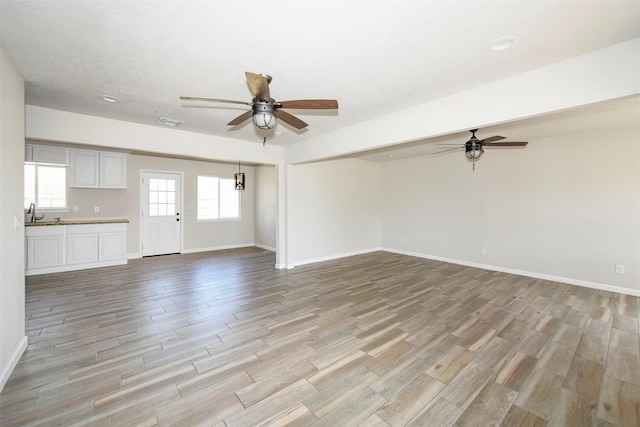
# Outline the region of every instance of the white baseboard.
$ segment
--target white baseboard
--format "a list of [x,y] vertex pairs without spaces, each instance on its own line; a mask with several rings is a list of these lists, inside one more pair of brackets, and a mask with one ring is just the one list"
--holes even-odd
[[[181,253],[185,254],[190,253],[195,253],[212,251],[216,251],[228,249],[233,249],[249,247],[256,247],[274,252],[277,250],[271,247],[253,243],[246,243],[248,244],[229,245],[210,247],[203,248],[183,249]],[[127,259],[138,259],[143,257],[141,251],[136,253],[131,253],[127,254]]]
[[[389,248],[378,247],[369,249],[345,253],[336,254],[328,256],[305,260],[298,261],[288,264],[275,264],[275,269],[291,269],[297,266],[332,260],[379,251],[383,251],[439,261],[476,268],[512,274],[573,285],[634,296],[640,297],[640,291],[623,287],[552,275],[547,274],[478,263],[444,257],[408,251],[405,251]],[[255,246],[267,250],[274,251],[277,249],[253,243],[252,244],[232,245],[215,247],[184,250],[183,253],[190,253],[247,247]],[[139,254],[129,254],[127,258],[140,258]]]
[[386,248],[382,248],[383,251],[439,261],[487,270],[512,274],[545,280],[563,283],[600,290],[640,297],[640,291],[628,288],[570,278],[557,276],[541,273],[490,265],[483,264],[460,260],[437,256],[407,251]]
[[187,249],[183,249],[182,252],[183,254],[203,252],[214,251],[224,250],[229,249],[233,249],[251,247],[255,246],[254,243],[247,243],[245,244],[227,245],[211,247],[201,248]]
[[26,350],[28,343],[28,339],[25,335],[21,340],[19,344],[11,358],[8,365],[4,368],[0,377],[0,392],[2,391],[11,374],[15,368],[25,350]]
[[260,244],[254,243],[253,246],[254,246],[261,249],[267,250],[272,252],[276,252],[276,248]]
[[312,259],[297,261],[286,265],[286,269],[291,269],[297,266],[332,260],[358,255],[369,253],[382,250],[379,248],[372,248],[356,251],[336,254]]

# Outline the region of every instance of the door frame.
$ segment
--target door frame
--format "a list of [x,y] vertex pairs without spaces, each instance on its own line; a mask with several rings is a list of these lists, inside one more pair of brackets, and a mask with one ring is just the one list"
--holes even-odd
[[145,172],[146,173],[175,174],[180,176],[180,209],[181,215],[179,226],[180,253],[183,253],[184,249],[184,225],[185,221],[184,208],[184,172],[178,171],[172,171],[149,169],[141,169],[139,177],[139,211],[138,215],[139,225],[139,246],[138,246],[140,257],[142,257],[143,251],[144,228],[143,225],[143,211],[145,207],[145,195],[143,191],[144,186],[143,181]]

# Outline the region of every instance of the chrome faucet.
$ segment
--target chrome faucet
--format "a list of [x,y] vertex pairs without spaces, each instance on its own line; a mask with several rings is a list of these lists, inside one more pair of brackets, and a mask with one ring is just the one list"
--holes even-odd
[[38,220],[42,220],[44,217],[44,213],[42,216],[38,217],[36,215],[36,208],[35,203],[31,203],[29,208],[26,213],[29,214],[31,214],[31,217],[30,222],[33,223],[37,221]]

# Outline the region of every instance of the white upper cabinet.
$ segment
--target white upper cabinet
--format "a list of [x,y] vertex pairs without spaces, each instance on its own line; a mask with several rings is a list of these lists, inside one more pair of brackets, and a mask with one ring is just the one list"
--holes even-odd
[[54,164],[69,165],[69,160],[68,156],[69,150],[66,148],[55,147],[49,146],[44,146],[27,144],[25,147],[25,162],[42,163]]
[[70,150],[71,163],[70,186],[78,188],[93,188],[126,189],[126,154],[122,153],[104,152],[85,150]]
[[99,188],[99,152],[82,150],[71,150],[70,153],[71,164],[70,175],[70,187],[89,188]]
[[126,154],[120,153],[100,152],[100,188],[107,188],[122,189],[126,188]]

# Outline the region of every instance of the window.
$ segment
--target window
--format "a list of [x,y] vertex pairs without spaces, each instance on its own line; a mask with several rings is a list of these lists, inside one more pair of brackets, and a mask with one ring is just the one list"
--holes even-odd
[[239,192],[235,188],[235,179],[228,179],[209,176],[198,176],[197,187],[198,200],[197,201],[197,220],[209,220],[239,218],[240,214],[240,203]]
[[25,176],[24,199],[24,206],[27,210],[31,203],[35,203],[36,207],[40,210],[45,209],[66,209],[66,167],[62,166],[43,165],[33,164],[25,164],[24,168]]

